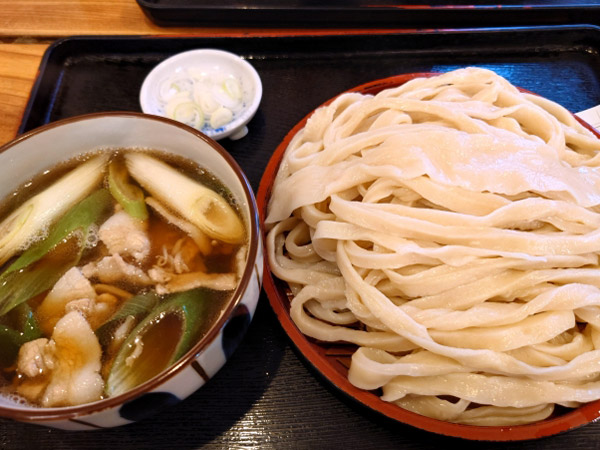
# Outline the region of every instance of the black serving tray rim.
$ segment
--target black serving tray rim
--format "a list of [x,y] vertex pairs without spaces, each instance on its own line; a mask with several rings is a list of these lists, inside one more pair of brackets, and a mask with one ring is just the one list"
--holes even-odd
[[450,0],[441,5],[414,5],[400,0],[395,4],[370,4],[366,1],[348,5],[344,2],[338,3],[331,0],[324,3],[311,2],[307,5],[297,1],[293,6],[278,3],[262,4],[248,0],[246,4],[235,4],[229,5],[222,2],[183,2],[176,0],[136,0],[140,8],[149,19],[160,26],[210,26],[237,25],[251,27],[280,27],[285,26],[296,27],[317,26],[326,28],[353,27],[364,28],[386,26],[398,27],[403,26],[477,26],[534,25],[589,22],[600,23],[600,4],[577,1],[570,3],[566,0],[556,4],[539,4],[503,5],[490,0],[484,5],[452,5]]
[[505,34],[517,32],[545,32],[577,30],[587,30],[593,33],[600,33],[600,26],[591,24],[570,24],[566,25],[546,25],[503,27],[469,28],[409,29],[401,29],[363,30],[329,30],[312,33],[299,33],[292,30],[288,33],[265,32],[249,34],[240,32],[227,34],[210,34],[158,35],[154,34],[140,35],[74,35],[61,38],[51,43],[45,51],[38,68],[36,77],[33,85],[17,131],[17,137],[25,132],[26,123],[33,110],[34,102],[40,91],[44,73],[47,69],[52,56],[64,46],[77,41],[119,41],[160,40],[169,41],[202,39],[207,41],[211,40],[286,39],[309,39],[346,38],[379,35],[383,36],[404,35],[438,35],[445,34],[450,35],[473,34]]
[[[47,89],[54,87],[48,81],[47,76],[53,82],[61,63],[70,61],[64,59],[74,55],[76,64],[79,56],[86,57],[86,50],[92,55],[105,54],[101,44],[105,41],[108,55],[119,51],[121,41],[124,48],[140,47],[140,53],[154,52],[152,41],[157,40],[157,51],[163,54],[186,45],[195,45],[196,41],[200,46],[219,45],[231,45],[238,40],[249,42],[241,46],[251,56],[253,51],[262,54],[263,50],[260,40],[280,39],[284,43],[271,42],[277,48],[282,48],[289,44],[303,44],[302,48],[309,48],[306,53],[312,52],[313,42],[318,44],[319,39],[333,40],[335,48],[341,43],[348,42],[357,44],[365,34],[375,37],[371,42],[386,41],[385,37],[389,35],[393,42],[400,42],[403,35],[413,37],[419,35],[442,35],[437,41],[441,43],[442,52],[447,41],[448,48],[456,46],[446,36],[465,35],[457,46],[459,48],[470,41],[469,35],[476,39],[479,36],[490,42],[489,47],[497,45],[500,49],[503,45],[496,42],[496,37],[500,37],[499,41],[511,41],[511,33],[520,32],[518,40],[522,41],[528,37],[527,32],[538,32],[540,36],[552,37],[554,42],[561,42],[563,33],[558,33],[554,39],[554,32],[574,31],[589,40],[594,46],[591,50],[600,49],[600,26],[582,24],[578,25],[511,27],[456,29],[400,30],[380,30],[375,33],[368,31],[352,31],[330,30],[313,34],[291,33],[283,35],[268,32],[260,34],[199,35],[193,34],[177,36],[168,35],[79,35],[66,37],[56,41],[48,47],[40,63],[37,76],[20,127],[30,124],[33,105],[39,105],[37,97],[47,95],[61,95]],[[187,39],[191,44],[176,44],[177,40],[185,43]],[[285,50],[276,55],[285,57]],[[309,363],[302,354],[302,362]],[[319,377],[322,381],[329,382],[325,378]],[[76,43],[82,41],[82,46]]]
[[[409,12],[421,10],[436,11],[452,9],[452,11],[473,13],[485,10],[504,11],[543,10],[554,11],[579,9],[577,10],[600,11],[600,4],[592,5],[584,3],[571,3],[547,5],[543,4],[502,5],[497,2],[490,1],[487,5],[451,5],[449,1],[448,5],[429,5],[416,8],[409,3],[394,5],[342,6],[332,5],[318,6],[294,5],[293,9],[288,6],[258,6],[246,5],[243,10],[250,11],[274,11],[291,10],[318,11],[351,11],[382,10],[405,11]],[[135,0],[141,7],[158,10],[196,10],[200,11],[209,10],[237,10],[240,6],[223,4],[217,6],[200,4],[185,4],[174,2]]]

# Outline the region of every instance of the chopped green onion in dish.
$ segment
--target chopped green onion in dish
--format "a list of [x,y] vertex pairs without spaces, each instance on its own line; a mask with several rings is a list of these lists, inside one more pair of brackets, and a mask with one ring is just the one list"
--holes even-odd
[[159,101],[167,117],[176,120],[200,130],[216,130],[225,126],[234,120],[244,108],[244,92],[240,80],[231,74],[224,73],[217,71],[208,71],[197,68],[190,68],[183,73],[177,73],[163,80],[159,89]]

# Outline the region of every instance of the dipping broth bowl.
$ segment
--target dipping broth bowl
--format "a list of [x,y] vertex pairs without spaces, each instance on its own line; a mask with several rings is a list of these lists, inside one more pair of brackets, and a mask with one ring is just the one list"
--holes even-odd
[[215,141],[194,129],[165,118],[136,113],[111,112],[85,115],[54,122],[24,134],[0,148],[0,179],[11,181],[0,184],[0,198],[4,198],[35,175],[82,154],[118,148],[152,149],[190,159],[210,172],[228,188],[236,201],[247,229],[248,250],[240,281],[223,312],[202,338],[175,363],[151,379],[122,394],[78,406],[43,408],[14,403],[0,397],[0,417],[68,430],[85,430],[120,426],[140,420],[167,406],[184,399],[206,383],[226,362],[245,334],[256,308],[261,288],[263,272],[263,256],[257,209],[253,193],[248,181],[235,160]]

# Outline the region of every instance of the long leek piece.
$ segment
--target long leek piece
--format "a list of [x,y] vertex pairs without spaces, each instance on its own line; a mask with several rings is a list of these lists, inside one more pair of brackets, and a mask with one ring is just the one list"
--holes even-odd
[[165,205],[199,228],[210,237],[229,243],[241,243],[245,236],[245,230],[241,220],[235,211],[223,197],[214,191],[186,176],[162,161],[141,152],[125,154],[126,164],[131,176],[144,188]]
[[103,175],[104,167],[108,159],[108,155],[98,155],[79,166],[61,178],[45,190],[26,201],[0,223],[0,266],[18,252],[23,250],[40,233],[73,206],[87,196],[94,188],[98,187]]
[[[146,381],[180,359],[196,343],[200,332],[205,326],[210,310],[210,299],[205,290],[196,289],[170,295],[161,302],[144,318],[134,328],[121,346],[113,362],[108,375],[106,385],[106,395],[113,396],[120,394]],[[164,342],[165,322],[170,329],[177,328],[176,338],[171,338]],[[153,348],[153,342],[162,342],[160,352]]]

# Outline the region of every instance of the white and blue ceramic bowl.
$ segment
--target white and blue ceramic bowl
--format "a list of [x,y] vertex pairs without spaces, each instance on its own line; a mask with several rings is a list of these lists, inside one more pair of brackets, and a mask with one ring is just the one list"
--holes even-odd
[[256,113],[262,97],[262,85],[260,77],[257,72],[248,61],[233,53],[216,49],[196,49],[177,54],[163,61],[151,70],[143,82],[139,96],[140,105],[144,113],[165,116],[166,112],[164,106],[159,99],[160,86],[165,80],[182,73],[191,68],[202,71],[216,72],[233,76],[239,80],[242,90],[243,106],[241,111],[234,116],[233,120],[215,129],[207,126],[199,130],[214,139],[218,140],[228,137],[233,140],[240,139],[248,133],[247,125]]
[[94,429],[119,426],[145,418],[163,407],[176,403],[188,396],[206,383],[223,365],[242,339],[255,311],[260,293],[263,273],[263,257],[256,203],[252,190],[243,172],[234,160],[219,144],[196,130],[171,120],[142,114],[114,112],[84,115],[55,122],[26,133],[0,148],[0,179],[5,180],[0,185],[0,198],[4,198],[17,187],[37,174],[77,155],[105,148],[142,148],[155,149],[189,158],[210,171],[229,188],[237,201],[249,229],[249,249],[245,269],[240,283],[221,317],[203,338],[175,364],[148,381],[121,395],[78,406],[55,408],[44,408],[16,405],[0,398],[0,416],[62,429],[77,430]]

